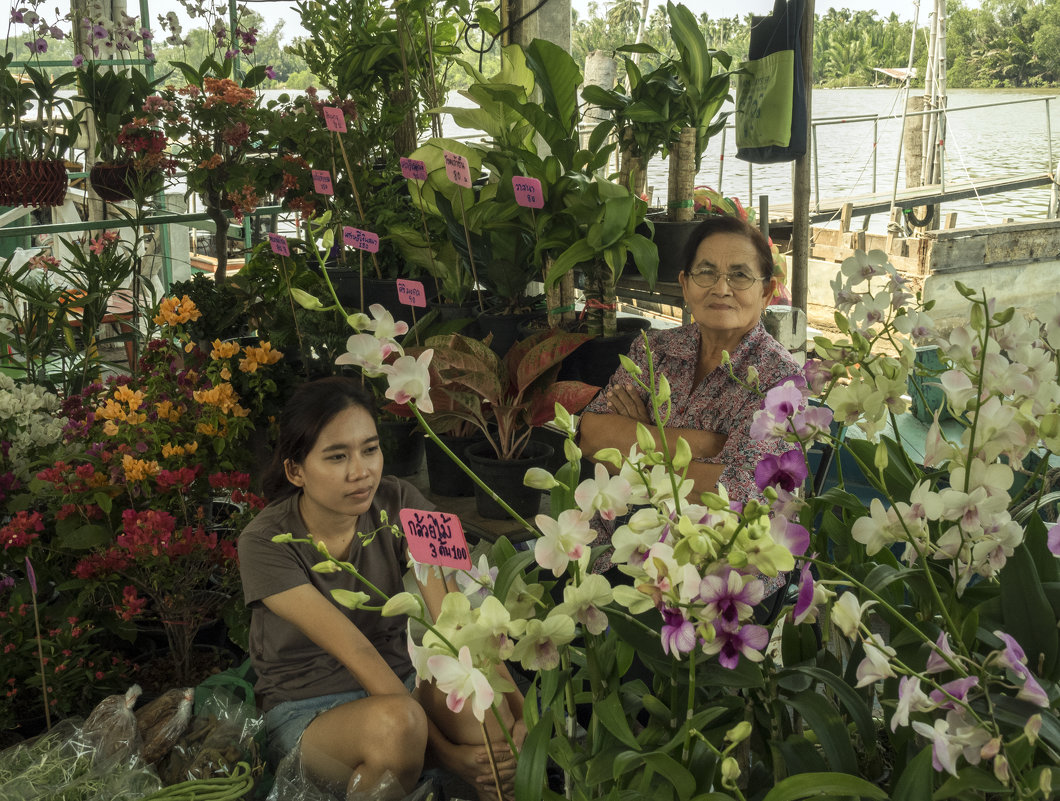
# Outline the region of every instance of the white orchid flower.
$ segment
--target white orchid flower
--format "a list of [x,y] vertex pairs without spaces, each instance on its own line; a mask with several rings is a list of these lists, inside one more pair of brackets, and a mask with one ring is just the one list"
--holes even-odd
[[459,713],[467,701],[471,701],[473,713],[477,720],[483,721],[487,710],[492,706],[495,694],[486,675],[474,666],[469,648],[465,646],[460,649],[457,659],[448,655],[436,654],[427,658],[427,667],[439,689],[446,694],[447,707],[454,713]]
[[542,535],[535,543],[535,557],[538,563],[558,577],[563,573],[570,561],[578,561],[587,555],[587,548],[596,537],[596,533],[589,527],[589,517],[579,510],[573,509],[562,512],[556,520],[547,515],[537,515],[535,521]]
[[427,349],[416,358],[406,355],[401,356],[392,365],[385,365],[381,368],[388,378],[388,387],[384,395],[400,404],[406,404],[412,400],[423,411],[429,414],[434,411],[433,403],[430,397],[430,377],[428,368],[433,355],[433,349]]
[[390,313],[380,304],[371,304],[369,310],[373,318],[368,328],[373,331],[377,338],[394,339],[407,333],[409,329],[408,324],[403,321],[396,321]]

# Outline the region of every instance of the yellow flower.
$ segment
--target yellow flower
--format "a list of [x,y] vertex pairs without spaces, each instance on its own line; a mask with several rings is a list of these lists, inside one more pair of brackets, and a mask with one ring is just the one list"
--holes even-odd
[[119,432],[119,428],[112,420],[107,420],[103,426],[103,432],[109,436],[116,436]]
[[239,368],[242,372],[249,373],[255,372],[260,365],[268,365],[276,363],[283,357],[283,353],[273,349],[270,342],[259,341],[259,347],[246,347],[244,350],[245,358],[240,361]]
[[222,382],[208,390],[195,390],[193,396],[197,402],[216,407],[226,414],[237,408],[239,399],[238,395],[230,383]]
[[156,324],[174,326],[199,319],[201,314],[189,296],[185,295],[180,298],[172,297],[163,298],[159,306],[159,311],[153,319]]
[[183,446],[186,454],[191,455],[195,454],[198,448],[199,443],[196,441],[187,444]]
[[208,436],[214,436],[218,433],[216,427],[210,424],[202,423],[198,423],[196,427],[196,432]]
[[156,409],[159,421],[179,422],[182,412],[182,408],[175,407],[171,401],[167,399],[156,403]]
[[212,344],[213,348],[210,354],[210,358],[215,360],[226,359],[239,353],[240,347],[238,343],[234,342],[223,342],[216,338]]
[[97,416],[101,417],[109,421],[114,420],[126,420],[126,412],[122,405],[112,399],[108,398],[102,407],[97,408],[96,412]]
[[163,458],[169,458],[172,456],[182,456],[186,453],[184,447],[168,443],[164,443],[162,447],[162,454]]
[[230,369],[228,367],[224,367],[220,372],[221,378],[228,382],[232,376]]
[[160,467],[156,461],[148,461],[136,459],[128,454],[124,454],[122,462],[122,467],[127,481],[145,480],[158,474]]

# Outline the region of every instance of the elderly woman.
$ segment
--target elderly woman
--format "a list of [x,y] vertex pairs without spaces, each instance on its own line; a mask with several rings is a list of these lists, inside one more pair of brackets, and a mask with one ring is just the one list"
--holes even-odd
[[[803,371],[787,350],[766,332],[760,317],[777,289],[771,250],[765,237],[753,226],[736,216],[716,216],[705,219],[695,230],[686,247],[683,270],[678,281],[695,322],[675,329],[652,331],[648,338],[657,373],[667,376],[671,389],[671,411],[666,434],[671,446],[678,434],[688,441],[694,457],[686,476],[694,481],[696,494],[723,486],[731,500],[743,501],[760,496],[754,481],[755,464],[767,453],[783,453],[790,445],[752,441],[748,431],[754,414],[762,399],[739,382],[746,381],[748,368],[755,368],[762,392]],[[644,422],[654,429],[646,394],[638,389],[622,367],[583,413],[580,428],[580,447],[588,456],[605,447],[615,447],[625,454],[636,440],[636,422]],[[647,358],[643,339],[636,340],[628,356],[647,373]],[[730,365],[723,364],[723,353],[728,353]]]

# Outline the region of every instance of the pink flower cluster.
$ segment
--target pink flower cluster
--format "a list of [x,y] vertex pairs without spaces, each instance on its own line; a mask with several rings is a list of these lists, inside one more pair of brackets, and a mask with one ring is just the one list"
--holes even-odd
[[44,524],[42,516],[37,511],[29,512],[23,510],[16,513],[12,519],[0,529],[0,543],[5,551],[10,549],[27,547],[39,538],[40,534],[44,531]]

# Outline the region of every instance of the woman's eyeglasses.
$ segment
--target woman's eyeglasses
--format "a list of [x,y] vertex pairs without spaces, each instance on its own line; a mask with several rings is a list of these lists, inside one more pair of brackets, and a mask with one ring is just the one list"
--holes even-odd
[[724,273],[711,269],[692,270],[688,274],[697,285],[704,288],[710,288],[717,284],[720,279],[724,278],[727,282],[728,286],[734,290],[745,290],[751,287],[755,282],[763,279],[743,271]]

